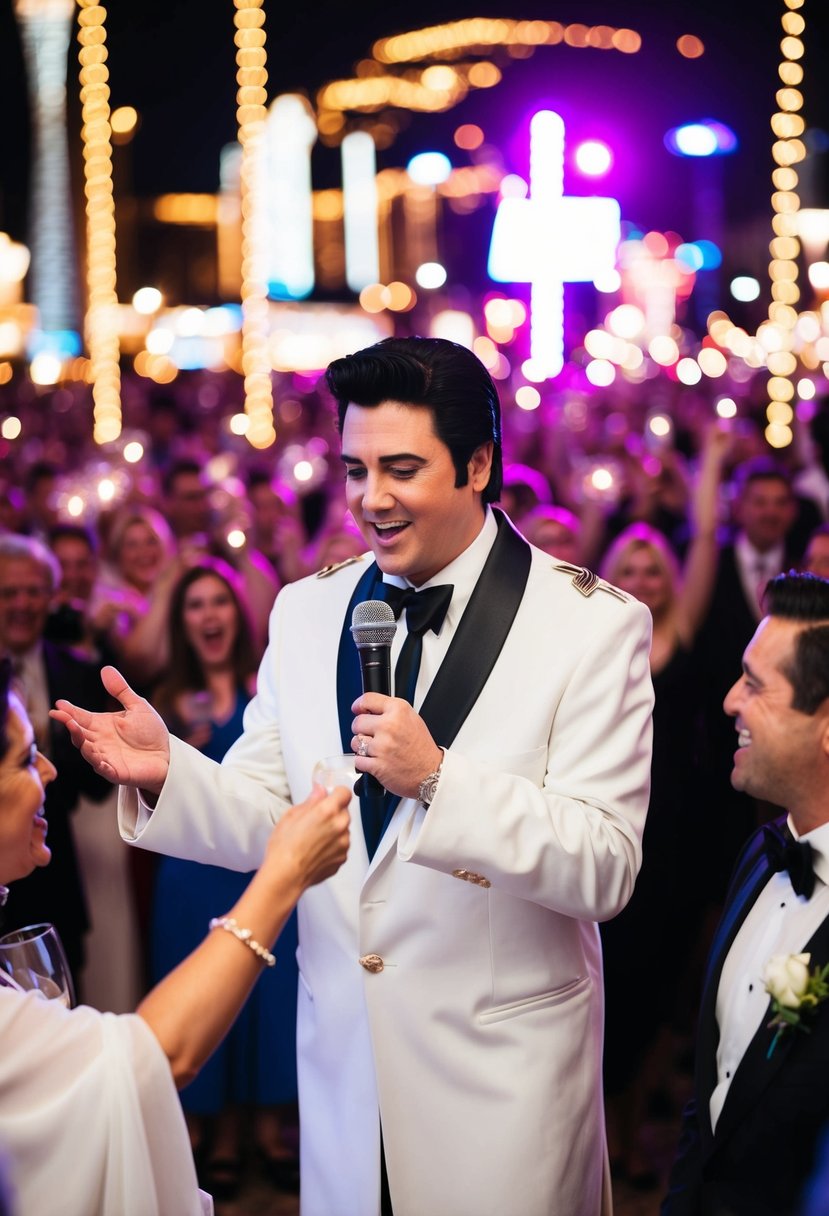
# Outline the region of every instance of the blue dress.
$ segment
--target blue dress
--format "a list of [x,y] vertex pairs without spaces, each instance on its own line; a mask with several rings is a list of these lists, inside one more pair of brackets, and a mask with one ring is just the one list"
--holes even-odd
[[[193,1081],[181,1091],[183,1109],[195,1115],[213,1115],[233,1103],[267,1106],[296,1101],[297,918],[293,911],[273,949],[277,961],[274,967],[264,969],[228,1036]],[[158,982],[203,940],[211,918],[228,912],[250,881],[251,875],[173,858],[161,857],[157,868],[150,933],[152,983]],[[232,715],[223,725],[214,723],[210,739],[201,751],[218,762],[241,733],[243,712],[249,697],[240,689]]]

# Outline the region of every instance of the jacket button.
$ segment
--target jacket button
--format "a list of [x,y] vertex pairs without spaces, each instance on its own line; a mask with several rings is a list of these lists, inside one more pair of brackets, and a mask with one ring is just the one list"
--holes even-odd
[[360,957],[359,961],[361,966],[371,973],[380,973],[384,968],[384,963],[382,957],[376,954],[370,954]]

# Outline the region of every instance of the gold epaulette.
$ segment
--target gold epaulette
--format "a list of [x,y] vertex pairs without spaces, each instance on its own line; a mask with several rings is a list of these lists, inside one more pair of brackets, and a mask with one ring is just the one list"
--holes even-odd
[[329,576],[337,571],[350,565],[365,560],[362,555],[348,557],[340,562],[328,565],[320,569],[315,576],[317,578],[324,578]]
[[570,575],[573,587],[585,597],[589,597],[596,589],[601,590],[627,603],[630,598],[627,594],[608,583],[586,568],[563,562],[552,566],[555,571]]

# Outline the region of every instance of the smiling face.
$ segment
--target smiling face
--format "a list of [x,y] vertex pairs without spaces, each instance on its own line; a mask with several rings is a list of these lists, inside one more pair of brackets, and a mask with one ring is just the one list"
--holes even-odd
[[190,584],[185,593],[182,608],[182,617],[185,637],[194,650],[199,661],[205,670],[226,667],[230,662],[239,627],[239,615],[236,603],[230,590],[223,580],[214,574],[206,574]]
[[9,556],[0,561],[0,644],[13,654],[23,654],[39,640],[44,630],[52,596],[48,571],[38,562],[27,556]]
[[814,826],[815,809],[825,801],[827,780],[827,748],[829,744],[829,708],[822,706],[812,715],[792,707],[793,687],[786,673],[793,659],[795,640],[804,627],[802,623],[772,616],[762,621],[744,654],[742,675],[725,697],[725,712],[734,717],[739,740],[730,782],[735,789],[788,808],[800,833]]
[[150,588],[159,574],[165,558],[164,546],[149,524],[142,520],[135,520],[125,528],[117,558],[120,571],[126,581],[143,591]]
[[414,586],[421,586],[469,547],[483,525],[482,493],[490,476],[492,444],[477,449],[468,463],[468,481],[464,487],[455,487],[456,472],[449,449],[435,434],[431,409],[388,401],[372,407],[348,405],[342,429],[342,458],[346,468],[346,495],[348,506],[381,571],[407,578]]
[[623,557],[618,568],[613,574],[612,580],[622,589],[645,605],[654,617],[658,616],[670,603],[673,597],[671,583],[663,561],[651,546],[643,545],[629,550]]
[[79,600],[85,603],[90,599],[95,583],[97,568],[95,555],[88,544],[77,536],[67,535],[56,538],[52,544],[52,550],[60,563],[62,575],[60,590],[61,597],[70,600]]
[[736,518],[751,543],[761,554],[783,542],[796,514],[794,499],[785,481],[772,477],[762,477],[751,481],[746,485],[735,506]]
[[10,694],[6,727],[8,747],[0,762],[0,882],[7,884],[29,875],[35,867],[48,865],[51,855],[46,843],[47,824],[42,814],[45,787],[57,775],[54,766],[36,748],[32,726],[21,703],[14,694]]

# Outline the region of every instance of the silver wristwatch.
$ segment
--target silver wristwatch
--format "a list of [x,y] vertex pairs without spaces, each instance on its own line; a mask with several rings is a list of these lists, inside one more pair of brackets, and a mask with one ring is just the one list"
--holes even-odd
[[419,785],[417,797],[424,806],[429,807],[436,795],[442,767],[442,761],[436,770],[428,774]]

